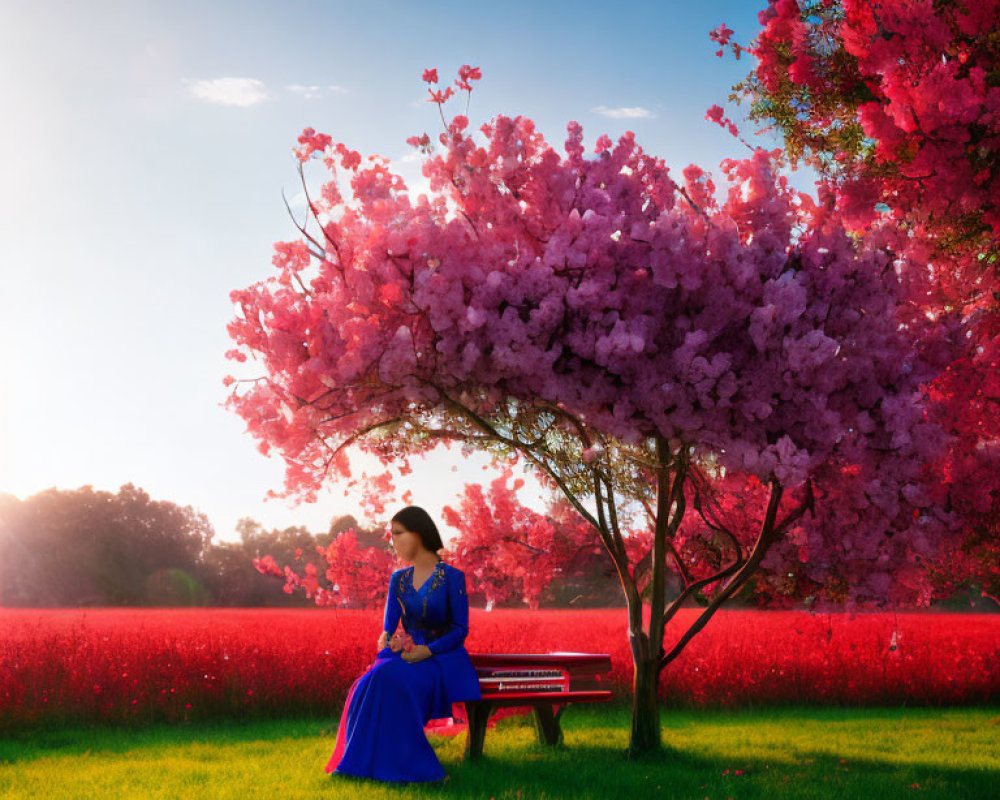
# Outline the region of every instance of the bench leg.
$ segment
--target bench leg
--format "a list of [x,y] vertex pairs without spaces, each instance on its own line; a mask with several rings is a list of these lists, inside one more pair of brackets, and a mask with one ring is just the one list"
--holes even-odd
[[466,746],[464,758],[468,761],[476,761],[482,756],[488,720],[493,708],[491,703],[482,701],[469,701],[464,704],[467,718],[467,733]]
[[535,725],[539,743],[549,745],[559,745],[563,740],[559,719],[565,706],[545,704],[533,706]]

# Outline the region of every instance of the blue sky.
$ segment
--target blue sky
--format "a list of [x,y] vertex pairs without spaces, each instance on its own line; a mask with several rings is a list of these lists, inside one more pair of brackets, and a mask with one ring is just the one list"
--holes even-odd
[[[282,188],[302,220],[301,190],[292,149],[303,128],[312,127],[362,152],[389,157],[413,187],[420,172],[405,138],[441,128],[420,76],[430,66],[449,82],[463,62],[483,69],[468,115],[475,127],[496,113],[529,115],[550,142],[560,148],[569,119],[582,123],[588,148],[600,134],[634,130],[641,145],[678,171],[691,162],[713,170],[721,159],[747,153],[728,133],[704,120],[705,109],[718,102],[740,123],[741,111],[725,103],[731,87],[752,64],[717,58],[707,32],[725,21],[743,44],[753,38],[763,0],[640,3],[228,2],[5,1],[0,36],[0,96],[4,105],[0,142],[4,190],[0,195],[0,490],[23,498],[48,488],[74,489],[87,484],[112,493],[129,480],[156,498],[194,507],[212,520],[218,541],[236,538],[235,521],[249,515],[269,528],[299,525],[323,532],[334,515],[361,512],[355,498],[334,487],[316,503],[295,507],[263,496],[282,487],[283,461],[261,455],[240,418],[220,406],[229,392],[221,380],[237,366],[223,356],[232,345],[224,326],[236,314],[228,292],[271,276],[272,243],[297,237],[281,198]],[[485,458],[462,460],[457,451],[414,461],[414,473],[398,484],[438,518],[441,506],[455,502],[465,482],[490,480]],[[522,502],[541,507],[535,483],[521,491]],[[323,181],[321,165],[307,167],[311,189]],[[464,99],[447,104],[452,114],[464,111]]]

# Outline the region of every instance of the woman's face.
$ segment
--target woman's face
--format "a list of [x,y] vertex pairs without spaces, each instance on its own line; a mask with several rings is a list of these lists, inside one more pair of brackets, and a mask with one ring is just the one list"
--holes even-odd
[[401,523],[394,521],[391,524],[392,536],[392,546],[398,558],[403,561],[412,562],[414,558],[423,548],[423,544],[419,535],[406,529]]

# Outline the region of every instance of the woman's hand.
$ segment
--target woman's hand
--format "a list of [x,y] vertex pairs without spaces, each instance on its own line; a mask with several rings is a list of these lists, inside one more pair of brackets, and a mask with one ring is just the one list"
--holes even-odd
[[377,646],[379,651],[385,648],[388,644],[388,636],[387,632],[383,631],[378,640]]
[[434,655],[426,645],[415,645],[408,651],[403,651],[402,658],[408,662],[418,662],[426,659]]

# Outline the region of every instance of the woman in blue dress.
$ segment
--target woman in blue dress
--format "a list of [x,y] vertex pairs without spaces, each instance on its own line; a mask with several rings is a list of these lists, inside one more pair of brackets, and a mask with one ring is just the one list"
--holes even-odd
[[[340,722],[336,747],[326,767],[326,772],[398,782],[441,782],[446,775],[423,731],[429,720],[452,717],[452,703],[481,699],[477,673],[463,644],[468,632],[469,607],[464,573],[436,556],[443,545],[436,526],[424,509],[408,505],[391,519],[393,546],[399,560],[412,565],[395,571],[391,574],[378,653],[372,665],[350,688]],[[400,622],[414,645],[407,652],[399,638],[392,639]]]

